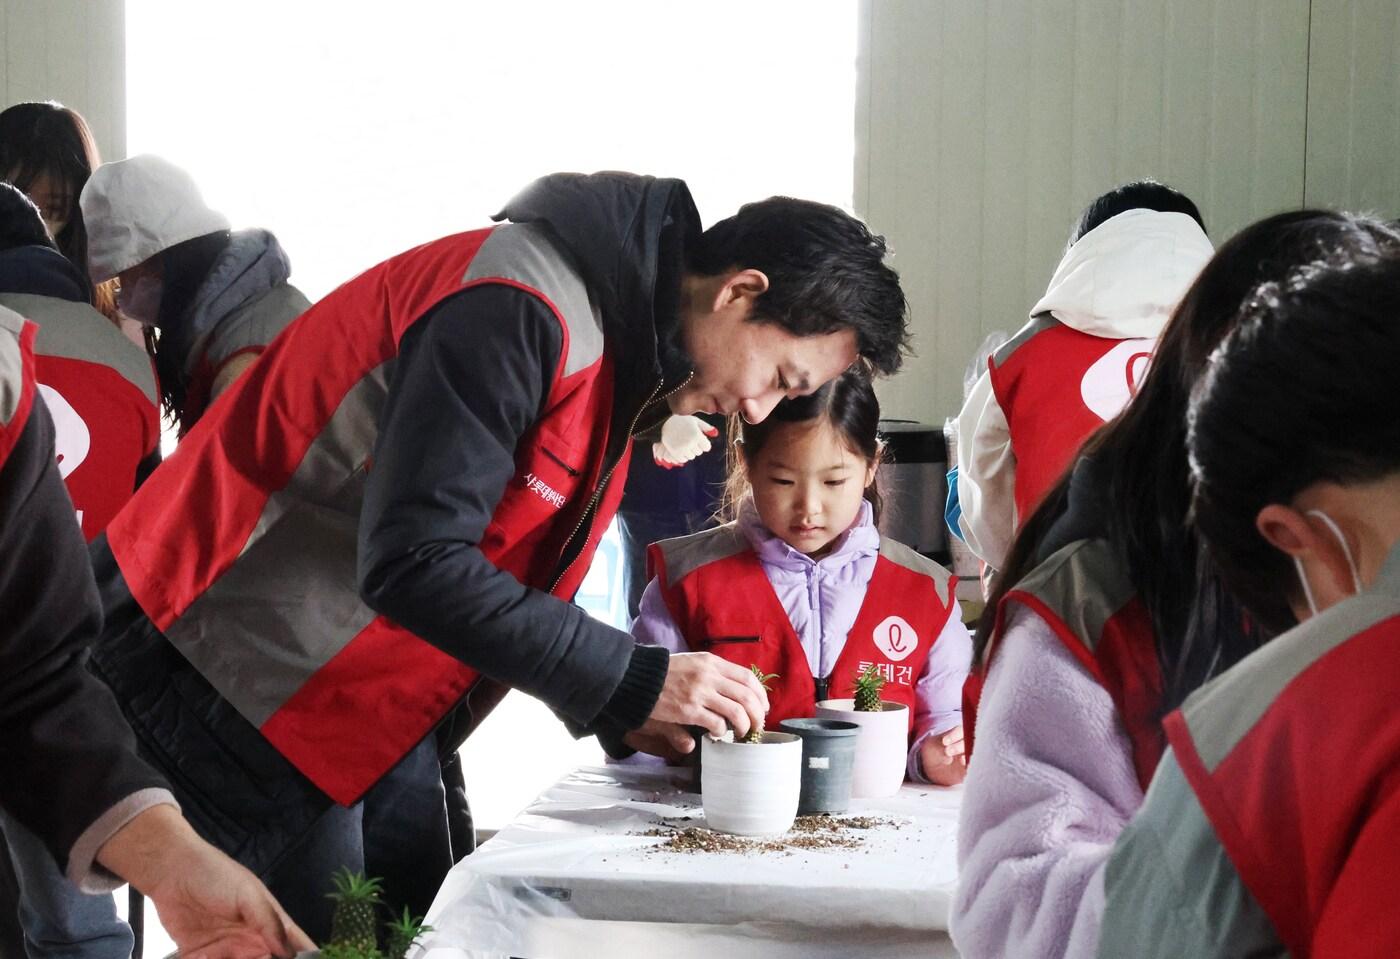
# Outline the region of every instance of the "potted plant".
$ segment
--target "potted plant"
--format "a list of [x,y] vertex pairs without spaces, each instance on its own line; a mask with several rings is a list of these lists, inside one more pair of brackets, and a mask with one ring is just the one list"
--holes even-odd
[[318,952],[321,959],[405,959],[419,937],[432,930],[420,917],[413,917],[406,906],[401,917],[383,926],[385,947],[382,951],[378,945],[378,912],[382,904],[382,885],[380,880],[342,868],[332,878],[335,890],[327,896],[336,902],[332,922],[331,941]]
[[[787,832],[795,819],[800,791],[802,744],[799,737],[789,733],[766,732],[760,724],[743,739],[728,741],[707,736],[702,739],[702,800],[707,826],[717,831],[742,835],[772,835]],[[767,690],[768,681],[777,677],[752,666],[754,673]]]
[[902,704],[883,700],[880,695],[885,681],[875,664],[869,664],[853,683],[852,698],[822,700],[816,706],[817,717],[853,722],[861,727],[857,744],[852,781],[852,796],[856,798],[877,798],[894,795],[904,780],[907,764],[909,719],[907,707]]

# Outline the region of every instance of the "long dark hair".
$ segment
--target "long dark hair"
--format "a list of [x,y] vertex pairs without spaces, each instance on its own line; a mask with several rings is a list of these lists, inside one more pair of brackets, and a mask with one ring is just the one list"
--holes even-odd
[[[88,279],[88,238],[79,204],[79,196],[91,173],[100,163],[99,152],[88,124],[79,113],[55,101],[18,103],[0,112],[0,176],[28,194],[36,178],[46,174],[63,191],[67,216],[65,225],[54,238],[60,252]],[[116,316],[111,287],[105,284],[100,288],[92,288],[92,303],[110,318]]]
[[[747,465],[754,461],[774,434],[785,425],[823,421],[830,425],[850,452],[864,458],[868,465],[879,464],[883,449],[878,430],[880,410],[869,372],[859,363],[809,395],[782,400],[764,420],[752,425],[736,414],[730,418],[728,433],[731,438],[729,453],[729,473],[723,498],[722,515],[732,520],[749,488]],[[876,479],[864,489],[864,496],[871,503],[874,522],[878,523],[883,506]]]
[[[1103,481],[1100,513],[1107,534],[1127,566],[1129,576],[1152,621],[1163,678],[1166,708],[1170,709],[1213,674],[1239,660],[1266,638],[1250,627],[1208,562],[1195,532],[1187,523],[1190,496],[1186,442],[1186,413],[1191,391],[1210,353],[1236,324],[1240,304],[1260,282],[1285,275],[1291,268],[1329,251],[1364,256],[1400,242],[1396,234],[1378,220],[1325,211],[1307,210],[1274,215],[1247,227],[1221,247],[1186,293],[1162,335],[1140,389],[1125,409],[1087,441],[1082,454],[1091,457]],[[1039,563],[1039,547],[1068,504],[1069,474],[1065,474],[1021,527],[976,631],[974,656],[981,662],[994,631],[1001,598]]]
[[158,253],[162,272],[161,301],[156,326],[161,332],[153,336],[148,335],[148,343],[153,352],[166,415],[174,422],[182,423],[187,398],[188,374],[184,367],[187,357],[161,345],[166,332],[184,321],[202,284],[231,241],[230,231],[217,231],[176,244]]
[[1278,631],[1294,622],[1287,598],[1297,589],[1289,559],[1263,539],[1254,521],[1264,505],[1291,502],[1300,491],[1320,481],[1365,483],[1400,471],[1400,413],[1395,380],[1400,364],[1400,253],[1393,249],[1378,256],[1360,256],[1354,251],[1339,251],[1280,280],[1262,285],[1241,310],[1239,323],[1215,353],[1191,400],[1188,435],[1193,491],[1192,518],[1228,586],[1259,621]]

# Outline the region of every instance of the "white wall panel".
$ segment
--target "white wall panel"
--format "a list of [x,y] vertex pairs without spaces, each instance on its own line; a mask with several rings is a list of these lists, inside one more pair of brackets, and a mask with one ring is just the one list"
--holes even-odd
[[1199,203],[1216,238],[1264,214],[1300,204],[1303,193],[1309,6],[1303,0],[864,0],[857,122],[856,204],[860,213],[889,238],[912,305],[918,354],[904,374],[880,389],[887,414],[940,422],[961,405],[961,372],[986,332],[1019,328],[1063,250],[1072,219],[1094,195],[1128,179],[1151,175],[1182,189]]
[[1380,212],[1391,219],[1400,216],[1400,4],[1394,0],[1313,0],[1310,66],[1306,182],[1307,204]]
[[83,114],[91,126],[104,159],[120,158],[125,153],[124,0],[0,0],[0,107],[27,100],[57,100]]

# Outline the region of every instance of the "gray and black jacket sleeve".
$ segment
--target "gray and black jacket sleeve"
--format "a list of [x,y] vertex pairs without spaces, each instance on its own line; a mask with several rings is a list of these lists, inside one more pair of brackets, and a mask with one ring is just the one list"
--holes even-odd
[[79,838],[122,803],[142,791],[167,789],[165,781],[137,756],[134,738],[109,690],[85,669],[88,644],[97,636],[102,614],[89,557],[55,461],[53,424],[38,396],[14,447],[0,468],[0,805],[44,841],[63,870]]
[[486,559],[478,545],[513,474],[517,443],[541,414],[563,345],[559,321],[537,297],[503,285],[484,285],[457,294],[415,324],[404,337],[390,383],[361,517],[358,559],[360,590],[367,605],[487,676],[541,699],[574,726],[616,730],[638,727],[650,713],[664,683],[668,662],[664,649],[637,646],[629,635],[597,621],[575,606],[524,584]]

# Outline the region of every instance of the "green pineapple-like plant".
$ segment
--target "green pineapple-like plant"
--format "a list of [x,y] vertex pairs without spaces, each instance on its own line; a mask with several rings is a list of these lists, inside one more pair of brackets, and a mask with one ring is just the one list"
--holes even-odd
[[[756,744],[761,743],[765,725],[761,716],[759,721],[752,726],[749,732],[741,741],[745,743]],[[770,680],[778,678],[778,674],[765,674],[759,666],[751,664],[751,670],[765,691],[771,691],[769,684]]]
[[379,926],[377,915],[383,901],[382,881],[343,868],[331,877],[336,890],[327,896],[335,901],[332,925],[331,941],[320,950],[321,959],[404,959],[419,938],[433,929],[424,923],[422,917],[414,917],[406,906],[400,918],[386,924],[383,929],[386,947],[382,952],[378,947],[377,932]]
[[854,681],[854,710],[871,712],[878,711],[883,711],[883,703],[881,697],[881,693],[886,681],[873,663],[867,666]]
[[336,903],[332,918],[331,946],[360,951],[368,955],[377,954],[377,910],[382,901],[382,882],[376,878],[367,878],[361,873],[354,873],[344,867],[332,876],[335,891],[327,895]]
[[386,927],[387,938],[386,959],[406,959],[408,952],[420,936],[432,931],[432,927],[423,923],[424,917],[413,917],[406,905],[402,916]]

